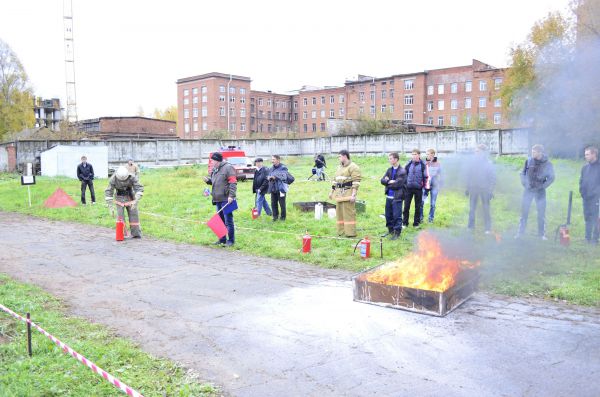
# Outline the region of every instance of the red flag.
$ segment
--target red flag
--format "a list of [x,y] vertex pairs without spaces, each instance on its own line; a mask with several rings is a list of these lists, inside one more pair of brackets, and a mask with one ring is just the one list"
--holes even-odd
[[217,213],[207,221],[207,225],[215,234],[219,239],[224,237],[227,233],[227,229],[221,218],[218,213]]

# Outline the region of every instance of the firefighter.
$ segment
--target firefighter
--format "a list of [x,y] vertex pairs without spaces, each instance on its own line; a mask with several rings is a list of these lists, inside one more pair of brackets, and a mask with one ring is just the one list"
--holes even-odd
[[144,189],[136,176],[130,174],[125,166],[120,166],[109,180],[109,184],[105,192],[105,201],[114,216],[113,197],[116,190],[116,195],[117,215],[119,219],[124,220],[124,209],[127,208],[128,215],[131,234],[133,238],[141,238],[141,232],[137,207],[138,201],[142,198]]
[[333,181],[332,190],[329,196],[330,199],[335,199],[337,206],[336,215],[337,213],[337,230],[339,236],[356,237],[356,211],[355,206],[356,196],[360,183],[361,177],[359,167],[350,160],[350,153],[346,150],[341,150],[338,157],[340,162],[340,165],[337,170]]

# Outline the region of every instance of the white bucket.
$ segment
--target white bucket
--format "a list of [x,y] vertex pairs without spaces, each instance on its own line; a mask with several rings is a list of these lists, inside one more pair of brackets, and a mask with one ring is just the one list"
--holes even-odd
[[336,208],[329,208],[327,211],[328,217],[332,219],[335,218],[336,218]]
[[323,214],[323,207],[322,203],[316,203],[315,206],[315,218],[316,220],[320,220],[322,218]]

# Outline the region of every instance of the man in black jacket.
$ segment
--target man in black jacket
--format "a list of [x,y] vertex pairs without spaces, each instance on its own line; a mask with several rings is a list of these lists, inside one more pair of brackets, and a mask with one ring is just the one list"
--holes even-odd
[[595,147],[589,147],[585,149],[585,159],[587,163],[582,169],[579,184],[579,190],[583,200],[583,205],[585,224],[585,237],[587,242],[593,244],[598,244],[599,238],[599,212],[600,190],[600,163],[598,160],[598,149]]
[[265,197],[268,191],[269,182],[267,179],[269,171],[267,168],[263,167],[263,159],[259,157],[254,162],[256,169],[254,175],[253,183],[252,192],[256,194],[255,206],[258,212],[259,217],[263,208],[268,216],[272,216],[272,212]]
[[537,209],[538,235],[542,240],[547,240],[545,232],[546,189],[551,185],[555,178],[553,167],[547,156],[544,152],[544,146],[537,144],[532,147],[532,156],[526,160],[524,167],[520,174],[522,184],[524,188],[521,211],[521,216],[518,233],[515,238],[521,237],[525,232],[531,202],[535,199]]
[[399,238],[402,228],[402,205],[404,197],[406,178],[406,170],[400,166],[398,153],[394,152],[389,154],[388,158],[391,166],[386,172],[384,176],[381,180],[381,184],[385,186],[386,203],[385,208],[386,226],[388,230],[382,237],[392,235],[391,239],[395,240]]
[[471,160],[467,162],[467,169],[465,173],[467,180],[467,188],[464,194],[469,197],[469,210],[468,227],[472,232],[475,228],[475,219],[478,202],[481,201],[482,205],[484,221],[485,234],[491,234],[491,217],[490,202],[493,197],[493,193],[496,181],[496,174],[494,166],[490,160],[487,148],[484,144],[479,144],[476,148],[473,156]]
[[86,200],[85,195],[86,191],[86,187],[89,186],[91,196],[92,204],[95,204],[95,195],[94,188],[93,184],[94,174],[93,168],[91,164],[87,163],[87,157],[82,155],[81,162],[77,168],[77,176],[81,183],[81,202],[84,206],[86,204]]
[[413,226],[415,227],[419,226],[422,215],[422,190],[426,185],[428,177],[426,165],[420,158],[420,149],[413,149],[412,154],[412,158],[405,167],[406,175],[407,173],[406,190],[406,194],[404,198],[403,226],[408,226],[410,208],[413,197],[415,201],[415,210],[413,220]]
[[290,175],[286,166],[282,164],[279,155],[273,155],[271,160],[273,165],[269,170],[267,178],[269,182],[269,191],[271,194],[271,204],[273,217],[273,221],[282,220],[280,221],[285,221],[286,217],[286,196],[289,188],[289,184],[293,181],[293,177]]

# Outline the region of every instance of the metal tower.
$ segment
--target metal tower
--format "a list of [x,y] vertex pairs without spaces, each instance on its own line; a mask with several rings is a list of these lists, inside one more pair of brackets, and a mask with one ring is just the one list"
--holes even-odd
[[63,0],[64,41],[65,57],[65,70],[66,92],[66,120],[70,123],[76,122],[78,119],[77,113],[76,98],[75,73],[74,54],[73,25],[72,0]]

